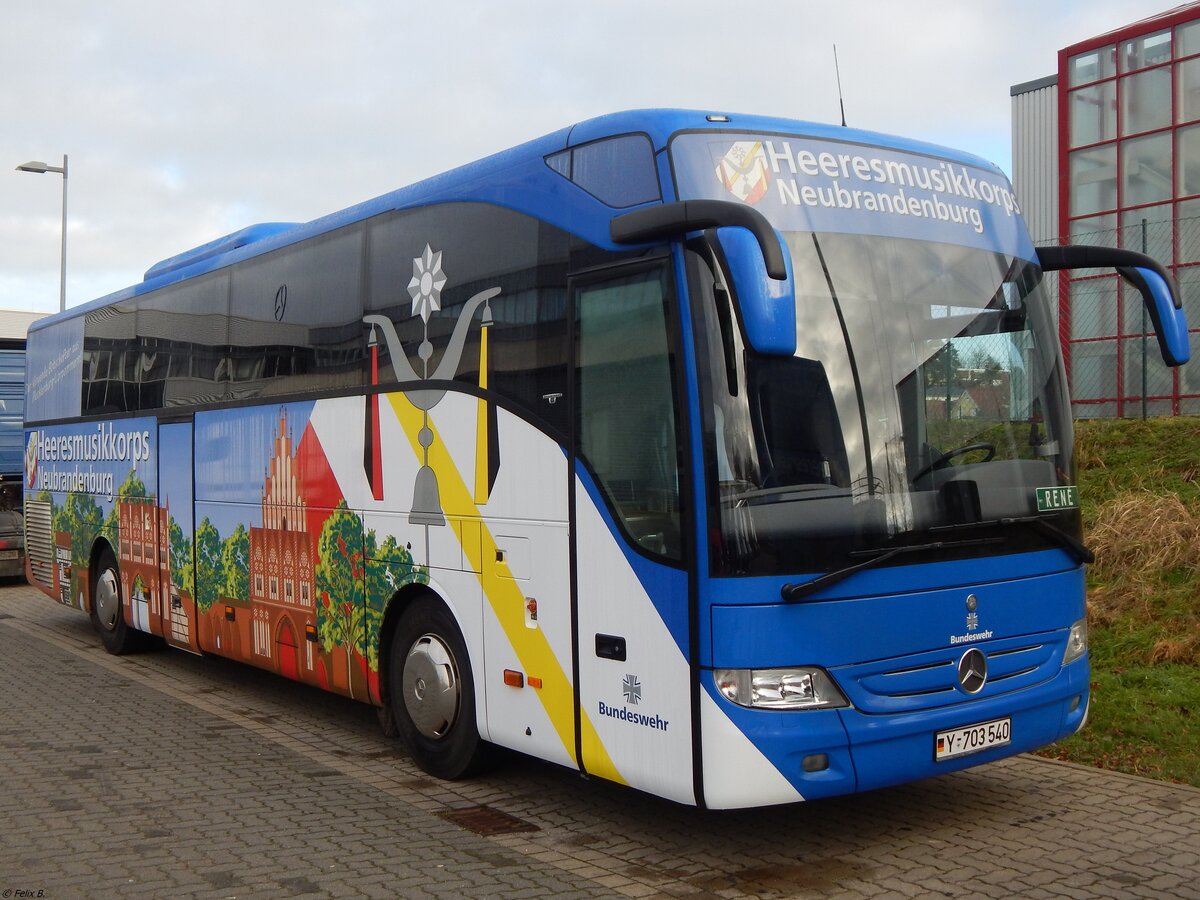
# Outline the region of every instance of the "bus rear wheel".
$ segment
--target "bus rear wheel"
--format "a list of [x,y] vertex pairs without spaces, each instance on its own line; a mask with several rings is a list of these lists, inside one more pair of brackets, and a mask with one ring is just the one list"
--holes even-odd
[[106,650],[116,656],[140,650],[146,646],[146,635],[128,626],[124,619],[122,594],[117,563],[111,549],[104,549],[99,557],[90,586],[91,620]]
[[422,597],[413,602],[403,613],[393,636],[390,671],[390,703],[397,730],[420,768],[431,775],[446,779],[455,779],[477,772],[485,761],[486,745],[477,732],[474,684],[464,640],[454,619],[444,604],[431,597]]

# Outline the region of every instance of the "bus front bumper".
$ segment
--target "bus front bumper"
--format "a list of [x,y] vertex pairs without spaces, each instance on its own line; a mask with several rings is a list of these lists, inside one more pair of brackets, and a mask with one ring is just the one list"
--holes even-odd
[[[1019,691],[928,710],[868,715],[856,709],[781,712],[742,708],[716,697],[720,706],[757,749],[765,755],[799,795],[779,796],[774,802],[782,803],[867,791],[956,771],[1043,747],[1077,732],[1087,718],[1089,668],[1086,656],[1060,669],[1054,678]],[[1010,723],[1008,743],[940,760],[936,757],[938,734],[1005,719]],[[709,785],[706,777],[706,794],[725,795],[721,785]]]

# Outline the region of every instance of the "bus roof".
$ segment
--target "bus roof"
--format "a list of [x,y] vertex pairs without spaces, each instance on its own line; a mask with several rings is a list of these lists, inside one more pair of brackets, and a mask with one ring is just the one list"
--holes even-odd
[[[639,133],[647,135],[655,152],[661,177],[669,168],[662,154],[674,134],[691,131],[757,132],[801,136],[884,147],[953,161],[1000,173],[999,168],[982,158],[941,146],[890,135],[822,123],[743,114],[673,109],[650,109],[619,112],[590,119],[303,224],[273,223],[254,225],[163,260],[147,269],[144,281],[34,323],[29,330],[36,331],[60,321],[194,277],[384,213],[436,202],[489,202],[539,216],[598,245],[614,249],[607,229],[610,218],[628,209],[615,210],[556,173],[545,162],[546,157],[563,150],[617,135]],[[514,182],[529,187],[527,199],[513,191]],[[673,200],[669,186],[662,199],[645,205]]]

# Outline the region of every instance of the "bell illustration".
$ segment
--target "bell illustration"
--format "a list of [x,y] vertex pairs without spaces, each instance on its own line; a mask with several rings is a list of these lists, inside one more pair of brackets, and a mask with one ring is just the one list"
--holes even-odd
[[426,464],[418,470],[415,481],[413,502],[409,518],[410,524],[441,526],[447,525],[440,502],[439,486],[436,475],[432,468]]

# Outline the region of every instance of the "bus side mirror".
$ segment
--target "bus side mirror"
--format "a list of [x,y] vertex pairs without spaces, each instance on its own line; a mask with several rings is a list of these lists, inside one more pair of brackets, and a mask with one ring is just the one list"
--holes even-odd
[[1168,279],[1153,268],[1136,267],[1118,267],[1117,271],[1140,292],[1158,338],[1162,356],[1167,366],[1176,366],[1187,362],[1190,357],[1190,346],[1187,321],[1181,304]]
[[791,258],[777,232],[774,236],[782,248],[786,277],[778,280],[770,276],[757,238],[746,228],[734,226],[717,228],[715,244],[736,299],[747,339],[751,347],[759,353],[777,356],[794,356],[797,347],[795,294]]
[[1187,321],[1179,298],[1166,271],[1151,257],[1134,251],[1092,246],[1074,245],[1070,246],[1038,248],[1037,252],[1041,268],[1046,271],[1092,268],[1113,268],[1139,291],[1155,331],[1164,363],[1169,366],[1179,366],[1190,359],[1190,345]]

